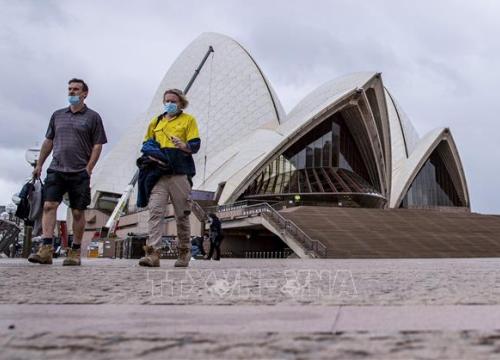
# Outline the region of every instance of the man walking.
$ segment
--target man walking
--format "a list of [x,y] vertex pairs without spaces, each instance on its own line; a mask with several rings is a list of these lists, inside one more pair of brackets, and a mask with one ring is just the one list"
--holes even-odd
[[53,240],[57,209],[65,193],[68,193],[73,220],[73,242],[67,258],[63,261],[63,266],[80,265],[81,242],[85,226],[85,220],[84,211],[90,203],[90,177],[100,155],[103,146],[107,141],[105,132],[100,115],[86,106],[84,102],[88,94],[88,86],[83,80],[74,78],[68,82],[68,99],[70,106],[56,111],[52,116],[42,145],[38,163],[33,172],[33,176],[40,177],[43,164],[53,150],[53,159],[47,171],[47,176],[45,180],[42,231],[43,243],[36,254],[32,254],[28,259],[31,263],[52,264]]
[[210,242],[209,254],[204,259],[211,260],[213,255],[213,260],[219,261],[221,253],[220,247],[224,236],[223,235],[221,221],[215,214],[211,213],[208,216],[208,221],[210,225],[210,236],[209,234]]

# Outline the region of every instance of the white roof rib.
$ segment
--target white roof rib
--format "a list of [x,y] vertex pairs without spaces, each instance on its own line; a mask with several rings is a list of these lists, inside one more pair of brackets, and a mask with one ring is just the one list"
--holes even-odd
[[[406,163],[407,159],[407,153],[404,136],[401,123],[399,117],[398,111],[397,111],[391,96],[389,92],[385,88],[385,95],[388,114],[390,134],[391,156],[391,160],[392,183],[391,185],[394,189],[394,177]],[[392,190],[390,194],[394,194]]]
[[409,155],[414,151],[418,143],[420,138],[417,132],[409,118],[405,112],[396,100],[391,96],[397,110],[399,117],[404,136]]

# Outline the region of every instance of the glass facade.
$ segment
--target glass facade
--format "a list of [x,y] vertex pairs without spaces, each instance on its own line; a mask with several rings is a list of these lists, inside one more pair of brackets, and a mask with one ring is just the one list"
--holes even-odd
[[412,183],[400,206],[401,208],[430,207],[444,206],[449,207],[457,206],[455,207],[465,206],[459,197],[457,191],[442,159],[436,150],[426,162]]
[[250,198],[265,195],[336,193],[361,193],[380,194],[369,177],[365,163],[344,120],[340,114],[335,114],[303,137],[273,161],[267,165],[245,192],[241,198]]

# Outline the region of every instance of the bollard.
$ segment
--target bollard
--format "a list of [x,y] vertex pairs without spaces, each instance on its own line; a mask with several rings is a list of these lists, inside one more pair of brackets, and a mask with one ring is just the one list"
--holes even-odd
[[28,258],[31,253],[32,241],[32,232],[33,230],[32,223],[28,221],[25,221],[24,232],[23,250],[22,255],[24,258]]

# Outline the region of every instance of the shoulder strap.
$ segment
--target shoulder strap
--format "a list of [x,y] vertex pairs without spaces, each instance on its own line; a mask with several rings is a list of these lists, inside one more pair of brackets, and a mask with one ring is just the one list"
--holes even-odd
[[158,126],[159,122],[163,119],[164,115],[165,114],[162,114],[158,116],[155,124],[153,130]]
[[164,115],[165,114],[162,114],[158,116],[154,125],[153,130],[153,139],[156,140],[155,136],[155,132],[154,131],[158,125],[161,120],[163,119]]

